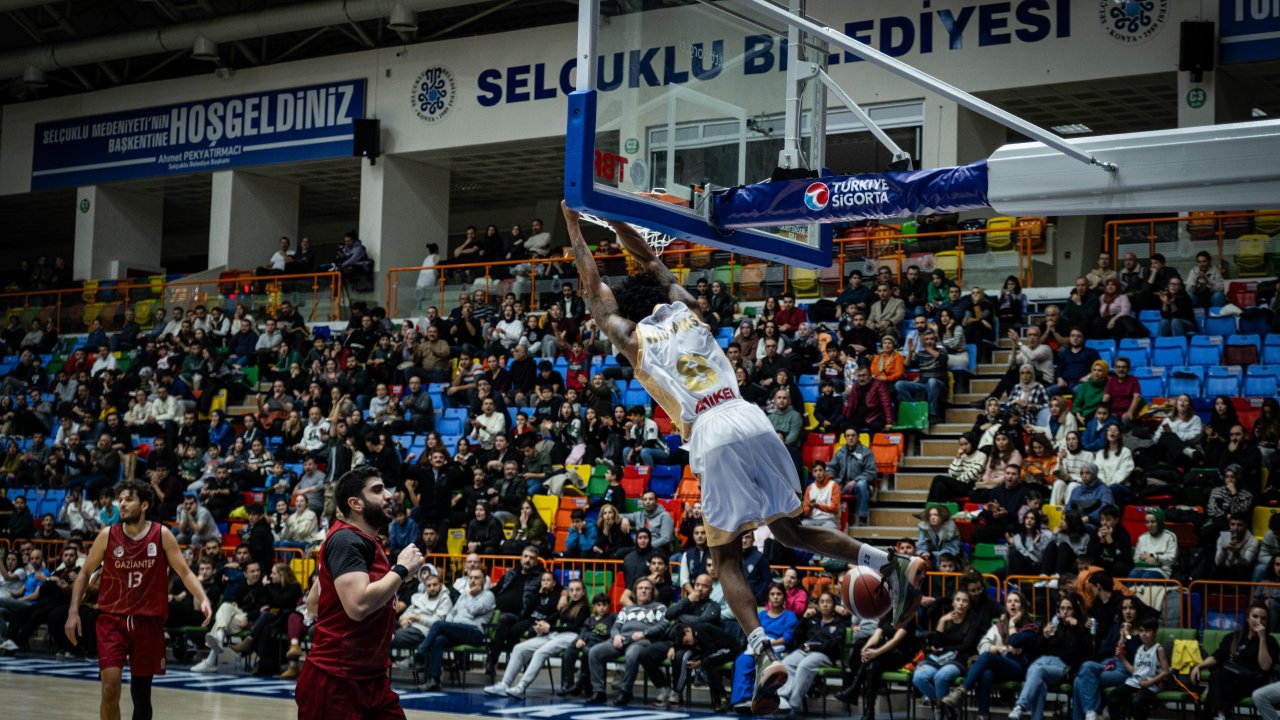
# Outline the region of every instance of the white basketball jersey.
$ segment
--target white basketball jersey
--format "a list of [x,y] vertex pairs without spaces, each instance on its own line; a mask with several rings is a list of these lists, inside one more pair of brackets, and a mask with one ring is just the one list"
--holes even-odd
[[734,370],[706,324],[681,301],[657,306],[653,314],[638,323],[636,329],[639,347],[639,362],[634,375],[672,419],[674,425],[686,439],[698,415],[713,407],[741,399]]

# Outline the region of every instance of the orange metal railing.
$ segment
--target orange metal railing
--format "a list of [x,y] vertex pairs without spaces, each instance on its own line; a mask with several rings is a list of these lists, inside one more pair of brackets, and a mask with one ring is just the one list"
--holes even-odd
[[[191,309],[198,305],[220,304],[231,315],[230,303],[242,304],[252,311],[273,314],[286,295],[310,292],[310,320],[340,320],[342,316],[342,275],[337,272],[304,273],[256,277],[248,270],[241,275],[231,278],[184,279],[172,281],[142,278],[105,284],[100,281],[87,281],[83,287],[54,290],[0,293],[0,305],[6,316],[19,316],[27,327],[33,320],[52,321],[59,334],[85,332],[95,318],[101,320],[106,331],[117,329],[116,321],[125,309],[133,309],[140,325],[145,329],[150,328],[154,309],[180,307]],[[327,303],[327,311],[320,310]]]
[[[814,298],[822,292],[837,293],[843,290],[848,275],[846,264],[871,260],[891,268],[895,277],[900,277],[916,255],[954,254],[955,264],[951,277],[962,284],[965,258],[964,239],[999,234],[1010,234],[1018,260],[1018,277],[1025,288],[1033,285],[1033,255],[1037,253],[1036,233],[1027,224],[1010,228],[989,228],[935,232],[903,233],[895,225],[879,225],[835,240],[831,267],[825,271],[804,271],[776,263],[750,262],[755,258],[694,245],[671,246],[661,256],[682,281],[690,273],[698,270],[713,271],[711,279],[724,281],[732,296],[754,299],[739,291],[739,285],[759,286],[763,268],[778,267],[781,276],[765,283],[780,285],[782,292],[797,290],[797,278],[801,277],[815,289]],[[386,303],[391,314],[398,314],[401,284],[416,290],[416,284],[407,284],[401,279],[404,274],[432,270],[437,273],[436,283],[428,289],[441,313],[447,310],[445,273],[468,272],[484,278],[482,290],[487,300],[494,287],[494,269],[528,265],[534,271],[528,276],[527,307],[535,310],[539,305],[536,277],[548,275],[543,269],[557,263],[571,274],[572,257],[555,258],[455,264],[398,267],[387,270]],[[946,241],[939,245],[949,249],[912,254],[912,244],[930,241]],[[624,261],[627,255],[596,255],[596,261]],[[712,267],[715,253],[727,257],[727,264]]]
[[[1176,230],[1184,230],[1193,238],[1202,240],[1215,239],[1217,243],[1217,260],[1220,268],[1224,263],[1224,240],[1248,234],[1257,224],[1259,218],[1268,219],[1268,230],[1272,224],[1280,227],[1280,210],[1262,210],[1245,212],[1209,212],[1191,213],[1186,215],[1112,220],[1105,223],[1103,248],[1112,255],[1113,267],[1120,267],[1119,246],[1123,238],[1132,241],[1135,236],[1144,236],[1148,244],[1148,257],[1156,252],[1156,242],[1176,241],[1181,233],[1177,231],[1173,238],[1161,237],[1158,226],[1172,224]],[[1272,232],[1261,232],[1267,235],[1276,235]]]

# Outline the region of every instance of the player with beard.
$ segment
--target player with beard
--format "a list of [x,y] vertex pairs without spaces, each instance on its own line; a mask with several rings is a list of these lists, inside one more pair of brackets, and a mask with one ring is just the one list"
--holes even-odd
[[397,565],[391,566],[377,539],[379,531],[387,528],[393,517],[393,497],[376,468],[365,466],[347,472],[336,482],[335,501],[339,511],[320,550],[318,581],[312,585],[307,602],[310,614],[316,617],[312,646],[298,679],[296,694],[299,720],[363,718],[405,718],[398,696],[389,686],[390,646],[396,623],[395,599],[404,579],[415,576],[425,560],[416,545],[408,545],[399,553]]
[[610,224],[628,254],[642,267],[615,289],[604,282],[579,227],[579,215],[564,205],[563,209],[572,246],[594,321],[635,369],[635,377],[672,418],[673,425],[687,441],[689,464],[701,483],[704,526],[725,599],[747,637],[747,651],[756,659],[756,680],[750,708],[754,715],[770,714],[779,704],[777,691],[786,681],[787,669],[779,662],[758,618],[756,599],[744,576],[742,536],[765,524],[781,544],[879,570],[891,598],[892,623],[901,626],[910,620],[921,599],[919,588],[925,574],[923,561],[859,542],[836,529],[801,525],[800,481],[793,461],[769,419],[759,407],[743,400],[732,366],[702,317],[698,304],[630,224],[618,222]]
[[154,499],[150,484],[127,480],[119,485],[118,494],[121,523],[100,530],[74,583],[64,631],[72,644],[77,644],[82,631],[79,608],[91,576],[102,565],[96,633],[102,689],[100,718],[119,719],[123,664],[129,659],[134,720],[152,719],[151,690],[153,676],[165,673],[164,625],[168,616],[168,573],[171,568],[190,593],[207,626],[211,617],[211,605],[198,578],[187,566],[175,537],[165,526],[145,519]]

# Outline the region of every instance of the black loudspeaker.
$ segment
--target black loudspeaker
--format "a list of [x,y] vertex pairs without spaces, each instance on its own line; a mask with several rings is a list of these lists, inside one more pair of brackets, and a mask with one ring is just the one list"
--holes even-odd
[[1181,29],[1179,61],[1178,70],[1193,72],[1193,81],[1200,81],[1204,72],[1214,70],[1216,55],[1216,32],[1215,23],[1211,21],[1182,21]]
[[354,119],[353,124],[353,156],[360,157],[368,157],[373,163],[380,154],[380,121],[376,119]]

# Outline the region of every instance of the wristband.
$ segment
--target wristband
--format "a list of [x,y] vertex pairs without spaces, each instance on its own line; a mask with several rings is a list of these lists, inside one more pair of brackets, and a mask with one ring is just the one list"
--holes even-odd
[[403,580],[407,579],[409,573],[408,569],[404,566],[398,563],[390,569],[390,572],[397,574]]

